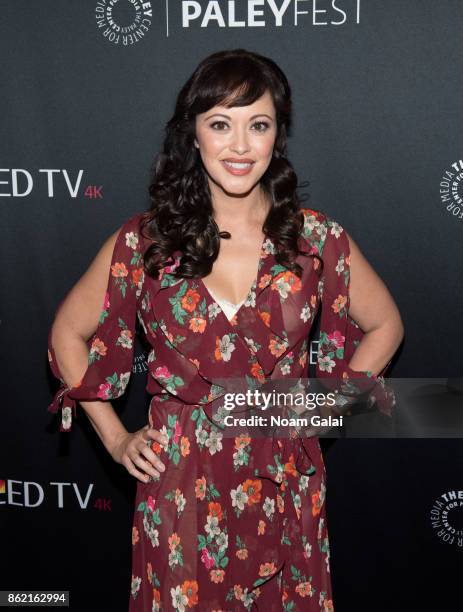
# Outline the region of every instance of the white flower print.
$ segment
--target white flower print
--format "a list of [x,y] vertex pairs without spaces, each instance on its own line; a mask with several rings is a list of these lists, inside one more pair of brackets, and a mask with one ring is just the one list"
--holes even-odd
[[240,466],[245,464],[247,456],[247,454],[244,448],[242,447],[235,452],[234,451],[233,457],[234,465],[236,466]]
[[251,352],[254,354],[257,352],[257,347],[254,340],[250,338],[244,337],[246,343]]
[[127,232],[125,235],[126,245],[134,250],[135,250],[137,246],[139,241],[138,236],[135,232],[131,231],[133,232]]
[[180,585],[174,588],[172,587],[170,590],[172,601],[172,605],[174,609],[180,612],[185,612],[185,608],[188,603],[188,598],[183,592]]
[[256,293],[254,289],[255,288],[252,288],[249,293],[246,297],[244,302],[244,306],[247,307],[255,307],[256,303]]
[[228,545],[228,534],[223,531],[217,535],[216,539],[216,543],[218,547],[219,552],[222,552],[227,549]]
[[318,357],[318,364],[321,371],[326,371],[330,373],[333,371],[333,367],[337,364],[328,356],[324,356],[326,357]]
[[175,503],[177,507],[177,511],[179,515],[184,509],[186,505],[186,499],[181,492],[180,494],[176,495],[175,499]]
[[280,370],[283,375],[286,375],[290,373],[291,371],[291,367],[290,363],[285,363],[280,366]]
[[308,320],[309,320],[311,315],[310,311],[310,307],[308,303],[306,302],[304,305],[304,306],[301,311],[300,317],[305,324]]
[[219,348],[223,361],[230,361],[231,357],[231,353],[235,350],[235,345],[230,338],[229,334],[225,334],[222,338],[219,343]]
[[244,510],[245,504],[247,503],[248,497],[247,493],[243,491],[241,483],[236,489],[231,489],[230,493],[232,500],[232,507],[236,507],[240,510]]
[[306,542],[304,548],[305,553],[308,559],[309,557],[310,559],[312,552],[312,545],[308,542]]
[[146,515],[143,518],[143,524],[144,530],[146,534],[149,538],[153,547],[155,547],[159,546],[159,531],[152,526],[149,521]]
[[209,435],[209,436],[205,442],[206,447],[208,447],[211,455],[213,455],[218,451],[222,450],[222,444],[221,439],[222,441],[223,434],[217,431],[212,430]]
[[120,384],[122,392],[124,391],[129,381],[131,373],[129,372],[125,372],[120,375]]
[[215,301],[208,306],[208,312],[209,320],[212,322],[221,311],[221,308]]
[[268,497],[266,497],[263,505],[263,509],[267,517],[267,518],[271,519],[275,511],[275,500]]
[[286,299],[289,293],[290,295],[291,291],[291,284],[285,280],[284,276],[279,277],[274,283],[279,293],[280,297]]
[[140,588],[141,582],[141,577],[136,576],[132,575],[131,584],[131,594],[134,599],[135,599]]
[[208,432],[201,427],[195,429],[195,431],[197,444],[201,446],[205,446],[203,445],[207,442],[208,436]]
[[320,222],[317,220],[315,215],[304,214],[304,230],[306,234],[307,234],[311,233],[314,228],[320,225]]
[[217,535],[220,534],[220,530],[218,518],[217,516],[208,515],[207,518],[207,522],[205,526],[204,525],[204,530],[212,537]]
[[341,234],[344,231],[342,226],[338,223],[334,221],[330,224],[331,226],[331,231],[330,233],[338,238]]
[[309,476],[305,475],[301,475],[299,478],[299,483],[298,481],[300,493],[301,492],[303,492],[307,489],[309,481]]
[[338,275],[340,275],[344,270],[344,256],[341,256],[338,261],[335,269]]

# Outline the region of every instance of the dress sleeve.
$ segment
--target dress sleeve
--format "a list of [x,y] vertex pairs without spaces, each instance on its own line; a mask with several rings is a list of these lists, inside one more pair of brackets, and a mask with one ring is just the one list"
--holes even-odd
[[129,381],[132,369],[137,309],[137,301],[141,294],[144,277],[143,260],[141,251],[139,226],[140,214],[131,218],[121,227],[114,246],[105,297],[102,306],[96,331],[86,344],[89,350],[87,370],[79,383],[73,387],[67,387],[59,368],[51,342],[51,327],[48,336],[48,358],[53,375],[60,380],[61,385],[47,409],[55,414],[61,407],[61,419],[59,431],[71,431],[72,416],[76,417],[76,400],[87,401],[97,400],[101,401],[115,399],[123,394]]
[[323,385],[339,393],[338,407],[348,408],[357,396],[367,392],[367,402],[370,407],[376,402],[378,410],[391,417],[396,400],[393,389],[385,384],[384,376],[392,360],[387,363],[379,374],[375,375],[370,371],[356,371],[349,367],[349,363],[364,334],[360,327],[348,314],[350,301],[349,290],[350,282],[350,254],[349,243],[345,230],[341,225],[324,213],[321,214],[321,226],[326,236],[321,241],[320,253],[323,263],[319,287],[321,306],[320,334],[317,355],[316,376],[323,379]]

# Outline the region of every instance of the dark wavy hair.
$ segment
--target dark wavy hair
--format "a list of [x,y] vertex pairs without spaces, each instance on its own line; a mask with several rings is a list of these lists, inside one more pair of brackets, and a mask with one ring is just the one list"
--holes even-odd
[[301,277],[302,269],[295,259],[299,253],[298,240],[303,224],[300,199],[296,193],[298,177],[286,156],[287,138],[291,117],[291,89],[286,77],[274,61],[257,53],[241,49],[217,52],[204,58],[179,92],[174,113],[165,128],[166,134],[162,152],[158,154],[154,166],[154,174],[148,190],[152,204],[150,211],[145,214],[141,229],[143,236],[153,241],[144,254],[144,264],[147,274],[157,279],[159,269],[172,263],[174,251],[181,252],[180,263],[173,276],[195,278],[208,275],[219,252],[220,239],[230,237],[229,232],[220,232],[213,216],[213,208],[207,175],[198,150],[194,145],[195,133],[195,116],[219,105],[229,107],[250,105],[269,90],[276,110],[277,132],[272,159],[260,182],[263,191],[269,197],[271,205],[263,226],[263,232],[274,242],[276,261]]

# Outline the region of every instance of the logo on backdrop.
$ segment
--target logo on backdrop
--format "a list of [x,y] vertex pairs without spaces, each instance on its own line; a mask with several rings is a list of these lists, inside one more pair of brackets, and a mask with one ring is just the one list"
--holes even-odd
[[116,45],[125,46],[129,46],[138,42],[144,38],[149,30],[152,22],[152,9],[151,2],[140,0],[98,0],[96,4],[95,13],[97,26],[101,33],[107,40]]
[[60,509],[93,510],[112,512],[112,498],[96,497],[94,490],[94,483],[87,483],[83,485],[73,482],[64,481],[46,482],[48,483],[11,479],[0,479],[0,505],[17,506],[24,508],[36,508],[46,504]]
[[458,547],[463,548],[463,490],[452,490],[441,495],[433,504],[430,515],[432,526],[436,531],[437,536],[444,542]]
[[440,184],[440,193],[441,201],[444,205],[449,213],[460,220],[463,219],[463,160],[461,159],[449,165],[449,166],[443,173]]

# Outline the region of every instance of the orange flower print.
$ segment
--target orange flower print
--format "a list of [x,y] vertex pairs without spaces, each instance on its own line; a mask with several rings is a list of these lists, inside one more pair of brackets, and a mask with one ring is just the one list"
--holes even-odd
[[205,496],[206,490],[206,479],[203,475],[200,479],[196,479],[195,492],[196,498],[200,500],[203,500]]
[[258,313],[265,325],[268,327],[270,326],[270,321],[271,317],[270,313],[269,313],[265,311],[259,311],[258,309]]
[[320,512],[321,507],[320,498],[320,489],[313,494],[312,495],[312,515],[315,516],[319,514]]
[[281,298],[286,299],[290,293],[295,293],[301,290],[301,282],[299,278],[292,272],[288,270],[277,275],[274,280],[270,289],[278,291]]
[[200,298],[200,294],[196,291],[190,288],[183,297],[181,303],[182,308],[188,312],[192,312],[195,308]]
[[107,348],[103,341],[98,338],[95,338],[92,343],[90,350],[91,353],[95,353],[101,356],[106,356],[107,352]]
[[266,524],[265,521],[261,520],[259,520],[258,527],[258,535],[264,535],[265,533]]
[[269,345],[269,349],[272,355],[279,357],[285,352],[287,346],[286,343],[282,342],[277,338],[273,335],[272,334],[271,339]]
[[259,570],[259,576],[264,577],[264,576],[268,576],[272,574],[276,571],[276,567],[274,563],[272,562],[266,562],[268,563],[261,564]]
[[182,456],[185,457],[190,454],[190,444],[189,440],[186,436],[182,436],[180,442],[180,451]]
[[311,583],[307,581],[305,582],[299,583],[295,588],[296,593],[298,593],[301,597],[305,597],[311,595],[312,595],[312,590]]
[[323,602],[323,612],[334,612],[334,609],[333,602],[330,598],[330,600],[325,599]]
[[151,443],[151,448],[155,454],[160,455],[162,448],[161,446],[158,442],[153,440]]
[[153,610],[160,610],[160,604],[161,600],[160,593],[159,589],[153,588],[153,602],[157,605],[153,606]]
[[224,579],[225,571],[221,569],[214,569],[210,571],[210,578],[212,582],[217,583],[223,582]]
[[284,470],[285,472],[290,474],[293,476],[297,476],[297,472],[295,466],[295,462],[294,455],[295,454],[291,453],[289,459],[289,460],[284,466]]
[[261,382],[265,382],[265,375],[262,369],[262,368],[258,362],[254,362],[251,368],[251,373],[257,380]]
[[198,359],[194,358],[189,358],[189,361],[192,363],[199,369],[200,365],[200,363]]
[[351,259],[350,258],[350,253],[345,259],[345,264],[348,266],[350,266]]
[[190,581],[184,581],[181,587],[182,593],[187,596],[188,601],[187,603],[188,607],[192,607],[198,603],[198,584],[196,580]]
[[126,266],[123,262],[119,262],[121,263],[115,263],[115,264],[111,266],[112,276],[116,277],[117,278],[126,277],[128,274],[128,270]]
[[284,511],[284,501],[283,499],[278,493],[276,497],[277,507],[280,513],[283,513]]
[[192,317],[189,322],[189,329],[193,331],[195,333],[202,333],[205,331],[206,325],[206,321],[204,318],[198,317]]
[[245,435],[246,434],[240,434],[240,436],[236,437],[235,440],[235,449],[239,450],[240,449],[246,446],[250,443],[251,439],[250,437]]
[[243,484],[243,491],[248,495],[247,504],[251,505],[259,502],[261,498],[261,493],[260,493],[262,486],[262,482],[259,480],[255,480],[247,479]]
[[244,560],[248,558],[248,550],[246,549],[247,548],[237,549],[236,554],[237,558],[241,560]]
[[143,279],[144,273],[143,268],[136,268],[132,270],[132,281],[134,285],[139,285],[139,284]]
[[308,351],[304,351],[300,356],[299,359],[299,364],[303,367],[304,367],[307,361],[308,355]]
[[217,517],[218,521],[222,520],[223,516],[222,511],[221,504],[217,502],[209,502],[208,507],[209,512],[208,513],[209,515]]
[[134,546],[139,540],[139,534],[138,530],[136,526],[133,526],[132,531],[132,545]]
[[331,306],[331,307],[336,314],[338,314],[344,310],[347,302],[347,296],[339,295],[338,296],[335,300]]
[[180,538],[176,532],[172,533],[170,537],[168,538],[169,548],[171,551],[175,549],[180,543]]
[[243,594],[243,590],[241,586],[242,585],[234,585],[234,592],[235,598],[240,601]]
[[310,305],[312,309],[314,309],[316,305],[317,300],[317,296],[314,294],[312,294],[310,300]]
[[264,275],[263,275],[260,281],[258,286],[259,288],[263,288],[267,286],[267,284],[271,281],[272,277],[270,274],[266,274]]

